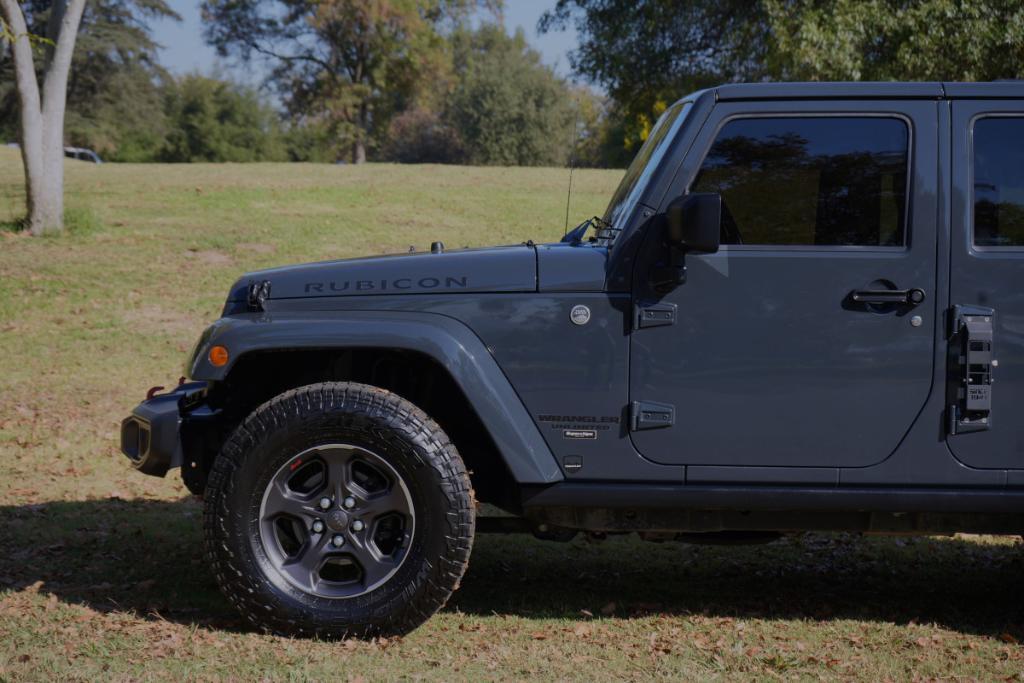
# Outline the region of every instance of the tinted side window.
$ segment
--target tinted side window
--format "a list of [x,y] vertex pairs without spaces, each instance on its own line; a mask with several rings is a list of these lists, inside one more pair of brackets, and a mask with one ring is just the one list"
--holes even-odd
[[1008,117],[981,118],[975,122],[973,134],[974,194],[974,243],[979,246],[1024,246],[1024,118]]
[[899,246],[904,244],[907,188],[909,133],[906,123],[898,118],[868,117],[788,117],[736,119],[727,123],[718,134],[691,188],[693,192],[719,192],[723,200],[722,244]]

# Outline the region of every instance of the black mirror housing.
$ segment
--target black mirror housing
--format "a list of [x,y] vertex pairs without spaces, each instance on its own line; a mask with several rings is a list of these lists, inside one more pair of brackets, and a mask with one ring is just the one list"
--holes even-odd
[[690,253],[716,253],[720,245],[722,203],[721,196],[716,193],[692,193],[680,197],[670,203],[666,211],[666,236],[670,245],[678,247]]

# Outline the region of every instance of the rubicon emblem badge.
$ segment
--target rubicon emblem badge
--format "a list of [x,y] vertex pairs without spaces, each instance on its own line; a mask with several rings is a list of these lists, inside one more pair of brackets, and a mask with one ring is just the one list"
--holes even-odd
[[591,315],[590,309],[584,305],[576,305],[571,309],[570,316],[571,322],[577,325],[584,325],[589,322]]

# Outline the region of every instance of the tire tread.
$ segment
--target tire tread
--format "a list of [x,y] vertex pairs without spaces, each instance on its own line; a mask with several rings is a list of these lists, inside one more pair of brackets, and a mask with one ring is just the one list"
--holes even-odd
[[[464,462],[443,430],[423,411],[400,396],[374,386],[345,382],[327,382],[300,387],[280,394],[257,408],[230,436],[213,463],[206,488],[203,521],[205,554],[223,594],[251,624],[262,630],[283,635],[313,635],[326,638],[363,637],[407,633],[444,606],[463,577],[471,553],[475,528],[475,498]],[[439,558],[423,558],[423,567],[396,598],[362,615],[361,623],[341,622],[316,606],[315,596],[307,606],[284,605],[265,577],[247,569],[229,532],[231,515],[238,514],[229,504],[240,468],[245,464],[246,458],[270,433],[324,412],[343,419],[354,414],[367,417],[375,433],[385,439],[396,437],[413,445],[416,457],[437,472],[437,492],[447,509],[444,551]]]

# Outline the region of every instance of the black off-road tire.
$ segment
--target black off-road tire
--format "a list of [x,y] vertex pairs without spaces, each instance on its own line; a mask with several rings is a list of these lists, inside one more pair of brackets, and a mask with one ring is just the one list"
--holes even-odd
[[[441,428],[420,409],[392,392],[357,383],[333,382],[305,386],[282,394],[259,407],[233,432],[214,462],[205,492],[204,529],[206,554],[225,597],[257,628],[273,633],[328,638],[365,637],[407,633],[424,622],[445,604],[463,576],[471,552],[475,522],[475,502],[469,478],[460,455]],[[369,450],[387,462],[404,482],[415,510],[415,529],[400,567],[381,585],[356,597],[328,598],[282,583],[266,553],[259,534],[263,495],[274,475],[298,453],[321,444],[341,442]]]

